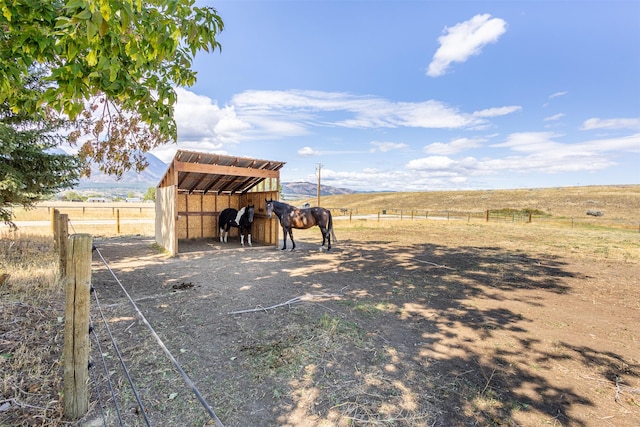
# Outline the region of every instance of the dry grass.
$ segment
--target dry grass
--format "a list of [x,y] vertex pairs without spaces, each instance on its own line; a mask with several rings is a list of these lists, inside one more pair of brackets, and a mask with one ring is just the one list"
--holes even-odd
[[[335,226],[338,239],[342,241],[401,241],[405,244],[424,243],[426,239],[447,243],[447,236],[465,236],[465,246],[489,246],[590,260],[619,260],[630,263],[640,263],[640,249],[637,226],[640,221],[640,186],[618,186],[500,191],[423,193],[381,193],[323,197],[323,206],[377,211],[385,208],[474,211],[489,209],[537,209],[553,215],[558,220],[529,224],[509,224],[478,221],[429,221],[422,219],[403,221],[383,221],[337,217]],[[57,278],[57,259],[53,251],[49,226],[25,227],[15,234],[0,229],[0,369],[2,381],[0,385],[0,425],[38,425],[55,426],[72,425],[62,420],[60,362],[62,343],[64,296]],[[310,370],[320,366],[327,349],[338,353],[360,344],[364,338],[352,325],[334,317],[324,317],[310,329],[291,330],[287,341],[273,341],[242,349],[248,360],[251,373],[281,384],[291,380],[298,390],[305,390],[306,377],[294,378],[286,368],[294,358],[302,358]],[[350,389],[336,385],[332,400],[323,401],[336,425],[363,424],[383,424],[392,418],[380,418],[386,413],[408,418],[397,422],[409,425],[427,424],[429,415],[420,408],[400,413],[374,399],[366,399],[359,389],[374,388],[387,395],[397,395],[398,400],[409,395],[382,372],[364,371]],[[583,217],[586,209],[602,210],[606,215],[588,227],[573,228],[559,218]],[[112,225],[74,225],[70,232],[82,232],[105,237],[118,235]],[[153,236],[153,224],[122,224],[120,234]],[[18,220],[46,220],[50,218],[48,209],[42,208],[29,212],[16,212]],[[372,316],[396,308],[363,304],[353,309]],[[491,405],[490,386],[483,389],[468,391],[469,396],[476,395],[482,400],[478,405]],[[319,232],[315,229],[295,231],[296,239],[318,242]],[[104,217],[105,208],[87,209],[83,213],[85,220]],[[637,225],[625,229],[610,228],[604,220],[615,219]],[[138,218],[154,218],[153,209],[143,209]],[[81,208],[70,206],[68,211],[73,223]],[[274,397],[288,390],[273,388]],[[238,390],[238,402],[247,397]],[[487,386],[493,373],[487,372]],[[229,404],[227,411],[231,413],[235,405]],[[452,239],[452,248],[461,241]],[[632,300],[629,309],[637,309]],[[234,396],[226,396],[233,403]]]
[[[622,185],[618,186],[602,186],[497,190],[459,191],[387,193],[364,193],[344,195],[322,196],[321,205],[330,208],[346,208],[375,212],[385,209],[443,211],[450,210],[468,212],[483,212],[489,209],[493,210],[512,209],[519,210],[528,209],[539,210],[556,217],[585,217],[586,210],[601,210],[610,219],[627,218],[640,224],[640,185]],[[296,205],[308,202],[314,206],[317,202],[317,198],[289,202]]]
[[[24,237],[29,236],[39,236],[52,235],[51,226],[52,210],[56,209],[62,214],[67,214],[69,219],[69,233],[87,233],[97,237],[132,236],[130,235],[153,236],[155,232],[155,208],[154,204],[142,203],[135,204],[127,203],[99,203],[46,202],[28,210],[18,207],[13,210],[15,221],[20,223],[24,221],[31,222],[30,224],[19,224],[17,235]],[[0,224],[6,232],[8,228]],[[119,229],[117,224],[118,218],[120,223]]]
[[[340,217],[340,208],[356,214],[376,214],[385,211],[403,216],[403,220],[423,218],[429,216],[447,216],[447,212],[451,213],[451,220],[480,223],[485,221],[485,210],[499,211],[503,214],[501,220],[508,223],[511,211],[534,210],[534,222],[563,227],[613,228],[640,231],[640,185],[621,185],[617,186],[602,186],[501,190],[424,192],[388,193],[363,193],[322,197],[321,204],[334,210],[334,215]],[[103,203],[46,202],[29,211],[19,208],[14,209],[15,221],[51,221],[51,209],[55,208],[70,217],[70,233],[89,233],[99,237],[111,237],[119,235],[133,235],[154,236],[155,206],[148,203]],[[22,234],[45,235],[51,233],[48,225],[21,227]],[[315,206],[317,198],[286,202],[297,205],[307,202]],[[596,218],[586,214],[587,209],[601,211],[604,215]],[[110,220],[113,224],[88,224],[83,221]],[[121,223],[119,234],[115,222],[119,210]],[[148,220],[148,223],[134,223],[129,220]],[[528,221],[526,215],[518,221]]]
[[[640,185],[621,185],[619,186],[602,186],[497,190],[460,191],[384,193],[365,193],[329,196],[323,196],[320,202],[328,207],[352,207],[372,209],[396,208],[401,209],[423,209],[483,211],[487,209],[501,209],[506,208],[523,209],[528,208],[541,210],[551,214],[564,216],[584,215],[584,209],[599,209],[614,216],[637,215],[640,207]],[[311,204],[317,199],[308,199]]]
[[[377,239],[389,239],[407,244],[420,243],[427,241],[451,242],[452,247],[458,246],[462,235],[467,245],[486,246],[497,244],[508,249],[538,252],[548,255],[565,256],[569,254],[578,259],[612,259],[628,262],[640,262],[640,244],[637,230],[630,229],[579,227],[562,226],[562,223],[552,222],[511,224],[494,222],[432,221],[423,219],[410,221],[378,221],[374,219],[360,219],[336,218],[334,227],[339,240],[352,239],[356,241],[373,241]],[[312,241],[317,241],[320,233],[317,229],[295,230],[296,239],[306,237]],[[447,240],[447,235],[456,237]]]
[[0,425],[15,425],[28,426],[37,425],[58,426],[63,425],[60,392],[62,388],[60,362],[63,334],[62,318],[64,309],[63,294],[57,276],[57,261],[50,239],[42,237],[21,238],[4,233],[0,241],[0,275],[9,275],[0,285],[0,369],[2,380],[0,384]]

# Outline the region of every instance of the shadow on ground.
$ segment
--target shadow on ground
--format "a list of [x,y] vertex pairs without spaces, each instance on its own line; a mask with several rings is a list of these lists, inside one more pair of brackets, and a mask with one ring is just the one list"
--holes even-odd
[[[608,339],[592,339],[590,334],[607,332],[590,319],[598,317],[598,307],[580,300],[578,286],[597,286],[597,279],[559,257],[506,250],[500,247],[448,246],[436,244],[399,245],[388,239],[364,242],[344,240],[329,253],[317,251],[317,244],[302,240],[294,253],[269,247],[206,251],[189,251],[177,258],[167,258],[150,249],[150,241],[104,240],[102,253],[113,262],[113,269],[172,351],[176,352],[205,395],[227,425],[372,425],[385,424],[415,426],[518,425],[556,424],[578,426],[598,425],[602,419],[615,418],[617,426],[638,425],[638,405],[620,400],[620,384],[633,384],[640,376],[640,368],[633,356],[633,339],[613,348]],[[116,309],[126,310],[119,291],[103,267],[97,265],[94,280],[99,293]],[[304,294],[311,297],[301,303],[232,316],[231,311],[273,306]],[[151,405],[161,421],[177,409],[166,403]],[[138,335],[128,321],[128,331],[120,335],[133,347]],[[131,360],[139,366],[149,366],[142,356]],[[193,284],[176,293],[175,284]],[[620,323],[630,322],[621,314]]]

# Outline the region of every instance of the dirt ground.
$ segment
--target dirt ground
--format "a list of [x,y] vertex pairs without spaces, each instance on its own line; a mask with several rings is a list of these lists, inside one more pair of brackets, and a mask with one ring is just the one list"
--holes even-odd
[[[117,351],[122,354],[152,425],[212,425],[213,422],[126,299],[119,281],[225,426],[325,426],[358,425],[453,426],[491,425],[640,426],[640,264],[635,256],[615,256],[615,242],[605,246],[613,249],[590,251],[569,242],[573,236],[557,236],[553,243],[527,242],[540,231],[513,231],[488,238],[489,230],[463,234],[464,226],[435,225],[420,229],[368,234],[356,229],[336,231],[340,240],[330,252],[319,252],[319,230],[295,231],[298,247],[292,252],[269,246],[240,247],[236,240],[224,245],[211,240],[180,242],[180,255],[169,259],[148,237],[95,240],[93,284],[102,311],[119,346],[116,352],[99,321],[99,309],[91,307],[102,352],[93,344],[92,361],[100,369],[102,353],[121,407],[115,410],[105,376],[97,373],[106,419],[114,420],[119,410],[127,425],[145,425],[117,361]],[[98,425],[99,405],[95,392],[87,425]],[[637,250],[640,238],[633,234],[633,247]],[[236,315],[230,312],[262,308]],[[298,297],[291,304],[273,307]]]

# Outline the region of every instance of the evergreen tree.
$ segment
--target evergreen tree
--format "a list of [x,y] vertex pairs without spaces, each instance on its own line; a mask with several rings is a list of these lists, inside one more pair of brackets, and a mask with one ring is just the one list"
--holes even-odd
[[[77,183],[82,164],[78,157],[59,153],[53,151],[64,139],[60,131],[69,123],[59,118],[49,110],[27,114],[24,110],[15,113],[7,101],[0,104],[0,220],[13,226],[11,206],[18,205],[27,208],[62,189],[71,187]],[[39,71],[32,71],[28,79],[25,89],[36,92],[43,89]]]

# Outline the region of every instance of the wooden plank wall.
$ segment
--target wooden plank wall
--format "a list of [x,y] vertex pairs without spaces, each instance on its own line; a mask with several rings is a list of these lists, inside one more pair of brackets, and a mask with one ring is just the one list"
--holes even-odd
[[156,188],[156,200],[155,239],[157,244],[163,247],[173,256],[178,253],[178,239],[176,233],[176,213],[175,209],[176,205],[175,199],[176,195],[176,185],[166,187]]
[[[177,194],[176,199],[177,216],[176,231],[178,239],[219,238],[218,219],[220,212],[229,207],[239,209],[252,203],[255,207],[255,214],[252,232],[252,241],[257,242],[277,245],[279,224],[277,220],[266,218],[266,199],[278,198],[278,191],[268,191],[266,192],[253,192],[242,195],[238,194],[205,194],[197,193],[191,194],[184,192]],[[239,229],[233,227],[230,231],[230,237],[238,237]]]
[[278,239],[280,227],[279,221],[275,216],[269,220],[266,216],[266,199],[279,199],[279,191],[272,191],[252,192],[245,195],[246,200],[245,205],[254,204],[255,212],[252,230],[252,240],[267,244],[278,245]]

